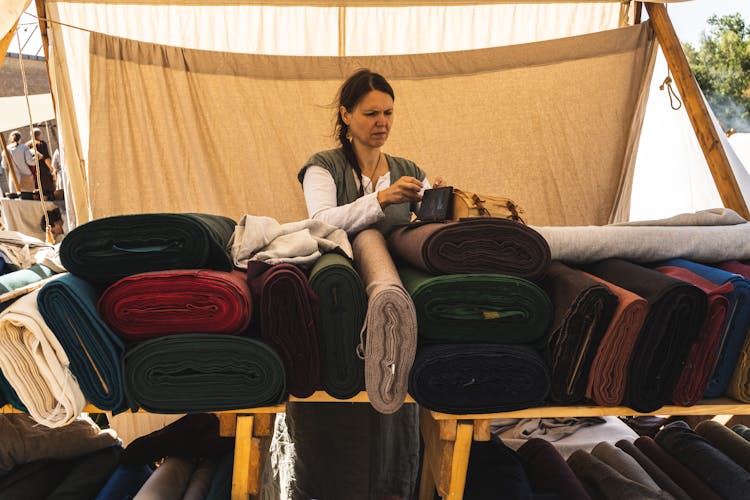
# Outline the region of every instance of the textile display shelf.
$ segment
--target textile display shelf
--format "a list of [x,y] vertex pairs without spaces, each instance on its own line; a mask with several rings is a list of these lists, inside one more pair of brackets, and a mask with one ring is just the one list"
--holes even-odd
[[[610,407],[594,406],[545,406],[498,413],[457,415],[435,412],[422,408],[420,414],[420,426],[425,445],[419,494],[420,500],[433,500],[435,489],[443,499],[457,500],[463,497],[470,450],[472,441],[490,441],[490,420],[497,418],[523,418],[643,415],[712,415],[719,414],[750,415],[750,404],[744,404],[730,398],[716,398],[702,401],[691,407],[667,405],[652,412],[642,413],[623,406]],[[232,500],[260,497],[262,468],[266,460],[273,432],[276,414],[285,412],[285,403],[275,406],[215,412],[219,418],[221,436],[235,436],[234,461],[232,479]],[[333,402],[370,403],[366,392],[362,392],[349,399],[343,400],[334,398],[323,391],[319,391],[306,398],[289,397],[289,402]],[[21,413],[9,405],[0,407],[0,414]],[[99,409],[89,404],[84,410],[90,413],[104,413]],[[406,403],[414,403],[413,399],[407,396]]]

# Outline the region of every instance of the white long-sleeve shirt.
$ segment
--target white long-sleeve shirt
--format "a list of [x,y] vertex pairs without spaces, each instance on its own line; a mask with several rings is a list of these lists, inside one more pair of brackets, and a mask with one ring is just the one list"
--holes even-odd
[[[319,166],[311,166],[306,169],[303,181],[303,187],[309,218],[320,220],[343,229],[350,234],[356,233],[383,219],[385,215],[377,199],[377,192],[389,187],[391,183],[389,171],[379,178],[373,189],[371,178],[363,175],[364,195],[353,202],[342,206],[337,206],[337,195],[335,182],[329,171]],[[421,194],[427,189],[431,188],[429,181],[424,179]],[[357,188],[361,185],[356,174],[352,169],[350,174],[354,176]]]

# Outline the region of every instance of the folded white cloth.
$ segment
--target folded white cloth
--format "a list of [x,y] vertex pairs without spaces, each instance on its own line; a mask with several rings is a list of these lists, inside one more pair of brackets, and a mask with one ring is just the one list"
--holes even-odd
[[750,222],[725,225],[629,225],[546,227],[533,226],[549,243],[552,259],[575,265],[594,262],[608,258],[620,258],[639,263],[656,262],[672,258],[682,258],[699,262],[710,263],[728,260],[743,260],[750,259]]
[[[14,231],[0,231],[0,249],[11,263],[21,268],[27,268],[36,263],[43,263],[38,261],[37,254],[41,252],[46,256],[56,253],[53,245],[34,237],[30,236]],[[64,268],[59,271],[55,269],[58,273],[64,271]],[[47,266],[52,268],[54,266]]]
[[86,401],[77,381],[69,368],[70,362],[63,348],[40,314],[37,305],[36,299],[39,291],[37,290],[20,298],[0,315],[0,368],[8,381],[28,410],[29,415],[37,422],[51,428],[63,426],[71,422],[79,416],[85,405]]
[[284,262],[291,263],[304,268],[312,266],[323,253],[338,251],[352,259],[351,245],[344,230],[317,220],[309,219],[283,224],[270,217],[245,215],[236,227],[231,242],[232,258],[236,267],[247,269],[249,261],[260,261],[272,265]]

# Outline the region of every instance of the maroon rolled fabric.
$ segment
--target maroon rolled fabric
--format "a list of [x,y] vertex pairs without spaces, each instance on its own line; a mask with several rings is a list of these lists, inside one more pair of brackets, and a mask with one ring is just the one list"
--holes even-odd
[[209,270],[172,270],[142,273],[122,278],[108,287],[100,298],[97,306],[103,320],[123,339],[131,341],[140,341],[164,335],[184,333],[204,333],[237,334],[245,331],[251,319],[252,303],[249,288],[242,276],[233,273]]
[[583,273],[589,277],[605,285],[618,298],[618,305],[600,343],[590,369],[586,396],[602,406],[616,406],[621,404],[625,395],[627,376],[631,355],[646,318],[649,308],[648,302],[636,294],[588,273]]
[[738,274],[750,280],[750,262],[745,263],[735,260],[723,262],[714,266],[731,273]]
[[284,365],[289,393],[297,397],[307,397],[320,387],[320,363],[319,342],[316,323],[318,316],[318,300],[305,275],[297,266],[287,263],[281,263],[268,268],[260,274],[256,274],[257,268],[248,267],[248,283],[258,307],[260,326],[260,335],[280,356]]
[[706,391],[710,377],[714,370],[720,351],[719,344],[724,336],[725,320],[730,308],[730,303],[724,295],[732,291],[733,287],[731,282],[718,285],[684,267],[670,266],[663,266],[655,268],[660,272],[697,286],[707,294],[707,315],[698,335],[691,347],[685,362],[684,366],[673,393],[672,400],[675,405],[690,406],[698,402]]
[[543,439],[532,438],[522,445],[517,451],[525,470],[534,492],[541,494],[553,494],[560,498],[575,500],[587,500],[591,498],[571,468],[562,456],[551,443]]
[[704,500],[719,500],[722,498],[691,471],[681,463],[674,458],[650,437],[642,436],[634,441],[634,445],[665,473],[692,498]]

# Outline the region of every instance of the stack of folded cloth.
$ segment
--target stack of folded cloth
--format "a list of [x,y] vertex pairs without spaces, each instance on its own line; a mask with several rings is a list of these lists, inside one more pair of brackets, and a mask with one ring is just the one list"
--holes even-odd
[[705,319],[707,303],[706,294],[694,285],[672,278],[661,273],[620,259],[607,259],[585,268],[591,274],[636,294],[648,302],[649,311],[632,353],[626,384],[625,403],[639,412],[651,412],[672,401],[674,390],[682,372],[684,363]]
[[[416,401],[427,408],[454,413],[517,409],[542,404],[548,392],[550,378],[544,362],[534,348],[544,344],[552,317],[552,304],[545,291],[536,284],[546,273],[549,262],[549,249],[544,238],[524,224],[503,219],[480,218],[442,224],[438,223],[407,226],[394,230],[388,238],[389,248],[400,261],[398,268],[400,279],[414,302],[418,326],[419,348],[409,382],[409,391]],[[514,366],[512,371],[502,366]],[[477,395],[473,400],[467,394]]]

